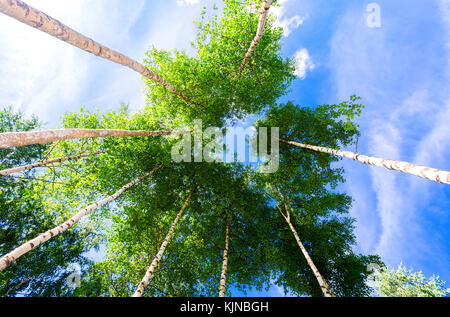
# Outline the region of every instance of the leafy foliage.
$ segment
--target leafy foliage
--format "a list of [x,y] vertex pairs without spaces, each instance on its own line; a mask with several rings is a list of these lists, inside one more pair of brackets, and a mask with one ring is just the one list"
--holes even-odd
[[[2,177],[0,251],[4,254],[27,239],[60,223],[82,208],[115,192],[127,183],[158,167],[154,174],[128,190],[115,201],[95,211],[75,227],[19,259],[1,274],[0,290],[6,291],[26,281],[8,295],[24,294],[34,296],[131,296],[159,249],[175,217],[194,184],[198,186],[145,292],[144,296],[215,296],[218,291],[225,235],[225,218],[231,216],[229,263],[227,293],[236,288],[244,292],[253,287],[262,290],[276,283],[288,292],[304,296],[321,296],[321,292],[284,219],[278,213],[275,203],[288,205],[292,212],[292,223],[319,270],[337,296],[366,296],[372,291],[366,283],[368,263],[381,263],[378,256],[354,254],[354,220],[348,214],[352,198],[336,189],[344,181],[343,169],[336,167],[337,158],[281,144],[280,170],[268,175],[239,164],[173,162],[170,153],[180,136],[110,138],[62,141],[44,147],[38,146],[11,149],[0,153],[2,168],[33,162],[44,157],[52,158],[103,151],[103,154],[31,172],[45,180],[44,184],[25,183]],[[306,108],[289,103],[278,106],[277,100],[287,92],[294,77],[294,61],[281,56],[282,29],[275,26],[275,17],[269,16],[263,36],[246,68],[240,73],[239,68],[257,29],[260,0],[225,0],[222,14],[203,12],[197,24],[198,30],[191,55],[183,51],[166,51],[152,48],[146,52],[145,66],[161,75],[189,98],[187,102],[146,78],[147,106],[132,115],[126,106],[102,114],[81,109],[78,113],[66,113],[61,122],[61,128],[153,130],[193,127],[193,119],[202,119],[204,125],[223,128],[251,115],[263,115],[255,127],[280,127],[282,139],[336,148],[351,145],[358,134],[356,119],[363,109],[355,95],[340,104]],[[35,129],[39,126],[36,117],[28,121],[8,110],[0,113],[2,131]],[[79,288],[72,290],[64,286],[65,267],[74,262],[82,264],[84,274]],[[94,263],[84,257],[86,250],[106,250]],[[268,185],[276,187],[281,195],[274,196]]]
[[[351,198],[347,195],[333,190],[344,181],[343,169],[331,166],[338,159],[329,155],[307,151],[282,143],[280,143],[280,169],[274,174],[259,174],[259,185],[266,190],[267,199],[273,202],[272,220],[277,231],[273,233],[275,249],[278,256],[273,256],[271,266],[276,268],[277,284],[284,286],[285,290],[294,294],[320,296],[321,291],[310,268],[300,251],[285,220],[279,215],[275,204],[282,205],[287,204],[292,213],[291,217],[294,227],[319,271],[337,296],[366,296],[372,291],[365,282],[367,277],[366,268],[369,263],[380,263],[378,256],[368,256],[353,254],[352,247],[355,243],[353,219],[348,216],[348,211],[351,206]],[[256,127],[280,127],[280,139],[337,148],[353,143],[353,136],[357,131],[347,129],[346,125],[353,111],[351,101],[335,105],[318,106],[313,109],[294,105],[289,103],[268,109],[265,118],[256,123]],[[278,190],[279,194],[269,189],[270,186]]]
[[197,38],[192,44],[195,51],[194,56],[189,56],[184,52],[177,51],[169,52],[154,48],[146,52],[145,66],[161,75],[188,95],[192,102],[188,104],[150,80],[146,80],[149,112],[170,128],[191,124],[194,119],[202,119],[204,123],[213,126],[222,126],[227,119],[234,121],[248,115],[259,111],[267,105],[274,105],[277,99],[286,93],[289,84],[294,77],[294,61],[282,58],[280,53],[281,45],[282,29],[274,26],[274,17],[270,18],[266,26],[263,38],[259,44],[248,66],[240,76],[238,70],[244,56],[254,36],[258,25],[259,13],[255,10],[249,10],[251,5],[260,5],[259,1],[251,0],[240,1],[236,0],[225,0],[222,16],[214,15],[208,19],[206,9],[197,23],[198,29]]
[[428,279],[425,277],[421,271],[417,272],[413,272],[412,270],[407,270],[401,263],[396,270],[386,267],[380,272],[377,290],[380,295],[388,297],[448,297],[450,294],[450,289],[445,289],[445,282],[439,279],[439,277],[433,276]]
[[[88,235],[87,231],[79,230],[72,230],[65,235],[56,238],[39,248],[20,258],[6,270],[0,272],[0,294],[10,296],[19,294],[31,296],[58,296],[71,294],[72,290],[66,287],[67,268],[70,263],[78,263],[83,266],[87,265],[89,261],[82,255],[85,250],[84,241]],[[57,216],[55,211],[46,212],[43,192],[49,187],[45,180],[41,181],[36,175],[35,171],[28,171],[21,177],[6,176],[0,178],[0,254],[5,254],[22,243],[57,225]],[[0,155],[0,165],[2,169],[30,163],[43,157],[49,148],[40,144],[33,146],[1,150]],[[39,122],[37,118],[25,119],[22,113],[14,112],[11,107],[6,107],[0,113],[0,132],[21,131],[29,131],[39,127]]]

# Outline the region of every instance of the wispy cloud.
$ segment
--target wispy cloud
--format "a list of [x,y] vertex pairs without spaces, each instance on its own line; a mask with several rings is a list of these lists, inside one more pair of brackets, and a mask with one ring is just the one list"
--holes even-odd
[[[68,111],[77,111],[81,105],[91,109],[99,107],[102,111],[117,109],[121,102],[130,103],[132,111],[145,105],[145,96],[142,91],[144,85],[140,75],[129,69],[102,59],[73,47],[4,15],[0,15],[0,98],[2,105],[11,105],[27,114],[36,114],[51,127],[56,126],[61,116]],[[67,0],[62,3],[48,0],[31,0],[26,2],[85,35],[109,47],[127,55],[139,61],[143,59],[145,50],[153,45],[162,49],[181,48],[188,48],[196,27],[192,23],[199,9],[181,9],[173,2],[174,10],[164,10],[165,15],[158,14],[167,3],[166,1],[147,2],[143,0],[134,1],[132,6],[125,2],[117,0],[105,1]]]
[[[0,92],[2,104],[10,104],[27,112],[41,115],[44,120],[50,120],[49,115],[54,108],[65,106],[67,100],[75,99],[85,87],[87,64],[75,62],[76,49],[63,44],[43,33],[33,29],[10,18],[3,15],[0,18],[0,44],[2,48],[0,64]],[[61,18],[69,20],[71,24],[76,26],[80,24],[80,4],[67,2],[64,6],[56,6],[50,9],[47,1],[39,4],[33,1],[29,3],[43,10],[48,9]]]
[[[450,164],[447,159],[450,154],[450,104],[448,99],[450,83],[450,46],[441,45],[449,40],[448,6],[441,1],[440,10],[417,1],[405,7],[402,3],[380,2],[384,27],[377,29],[367,27],[364,12],[358,5],[339,18],[332,40],[329,66],[332,70],[336,97],[341,100],[354,93],[361,95],[367,108],[360,120],[362,134],[358,151],[371,155],[414,162],[420,164],[450,170]],[[378,252],[388,264],[395,266],[401,262],[419,269],[426,263],[434,262],[429,267],[435,267],[438,273],[450,275],[450,271],[445,264],[449,259],[446,250],[450,248],[441,237],[450,231],[432,232],[429,226],[439,216],[444,223],[450,222],[450,217],[444,213],[450,192],[444,185],[436,184],[405,174],[344,161],[347,172],[348,190],[355,200],[352,213],[358,220],[358,238],[365,252]],[[403,21],[408,19],[409,31],[405,31]]]
[[286,18],[287,12],[286,7],[288,0],[279,0],[278,3],[279,6],[273,6],[270,11],[270,12],[276,16],[276,20],[275,24],[278,26],[283,28],[283,34],[286,38],[297,28],[304,23],[305,17],[298,15],[294,15]]
[[294,73],[298,78],[302,79],[302,80],[306,78],[307,71],[311,71],[315,69],[316,65],[312,60],[308,50],[305,48],[301,48],[296,52],[294,57],[296,61],[295,65],[296,69]]

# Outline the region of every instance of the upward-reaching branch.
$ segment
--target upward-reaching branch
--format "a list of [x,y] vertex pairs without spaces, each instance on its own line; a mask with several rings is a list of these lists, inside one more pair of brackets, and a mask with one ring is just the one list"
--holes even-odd
[[131,130],[101,129],[57,129],[53,130],[36,131],[22,132],[12,132],[0,133],[0,149],[2,149],[19,146],[23,146],[35,144],[43,144],[61,140],[85,138],[121,137],[150,136],[168,135],[184,133],[186,132],[164,131],[153,131]]
[[164,78],[148,69],[136,61],[128,57],[100,44],[68,27],[57,20],[34,8],[19,0],[0,0],[0,12],[59,39],[83,50],[103,58],[130,68],[153,81],[162,85],[168,90],[175,94],[188,103],[191,103],[187,97],[168,82]]
[[363,155],[347,151],[334,150],[329,148],[299,143],[297,142],[279,139],[281,142],[318,152],[326,153],[342,157],[352,159],[367,164],[386,168],[392,170],[396,170],[423,178],[441,183],[450,184],[450,172],[438,169],[436,169],[411,163],[402,161],[386,159]]
[[138,183],[155,172],[159,167],[156,168],[126,185],[114,194],[102,200],[91,205],[77,213],[71,218],[62,224],[44,233],[33,239],[26,242],[9,253],[0,258],[0,271],[1,271],[18,258],[28,252],[57,235],[61,234],[74,225],[83,217],[98,208],[114,200],[131,187]]
[[106,151],[99,151],[99,152],[83,154],[78,155],[74,156],[57,158],[44,161],[18,167],[7,169],[0,171],[0,176],[6,176],[15,173],[25,171],[44,166],[49,165],[54,163],[58,163],[66,161],[75,160],[100,154],[104,153]]
[[267,19],[269,10],[272,2],[272,0],[263,0],[262,6],[260,10],[260,15],[258,27],[256,35],[252,41],[239,69],[239,73],[240,75],[245,68],[255,50],[261,39],[262,38]]
[[177,224],[181,218],[185,210],[188,205],[191,198],[197,188],[198,184],[196,184],[192,189],[181,209],[177,215],[157,254],[153,260],[145,275],[139,285],[133,296],[134,297],[142,297],[142,296],[148,285],[150,279],[154,271],[158,265],[160,260],[163,255],[168,244],[171,239]]
[[[290,218],[290,214],[286,213],[288,214],[285,215],[280,207],[276,198],[275,195],[272,185],[269,182],[269,187],[273,200],[274,198],[275,204],[280,214],[287,220],[291,219]],[[286,212],[289,212],[287,209]]]

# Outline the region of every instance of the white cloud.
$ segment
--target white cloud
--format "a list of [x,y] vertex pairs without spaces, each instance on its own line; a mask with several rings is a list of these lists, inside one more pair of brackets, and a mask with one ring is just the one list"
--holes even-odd
[[[8,17],[1,15],[0,20],[0,44],[2,48],[0,66],[0,93],[2,105],[9,104],[15,108],[24,110],[27,114],[34,113],[38,114],[45,120],[50,120],[50,112],[56,107],[64,106],[66,100],[75,99],[84,87],[86,80],[86,64],[75,62],[76,49],[69,46],[47,35]],[[79,9],[80,4],[68,2],[65,6],[54,6],[52,10],[58,16],[65,17],[74,25],[78,25],[80,21]],[[49,2],[42,2],[38,7],[43,10],[48,6]],[[29,3],[33,5],[33,1]]]
[[296,52],[294,58],[295,56],[296,63],[295,65],[296,69],[294,73],[294,74],[302,80],[306,78],[307,71],[311,71],[315,69],[316,65],[312,60],[311,56],[306,48],[301,48]]
[[286,13],[286,3],[290,0],[280,0],[278,2],[279,6],[271,6],[270,12],[275,15],[276,18],[275,25],[283,28],[283,34],[286,38],[297,28],[304,23],[305,18],[298,15],[295,15],[291,17],[285,17]]
[[[0,106],[10,105],[28,114],[36,114],[51,127],[58,125],[60,117],[67,111],[77,111],[82,105],[92,110],[98,107],[102,111],[117,109],[121,102],[130,103],[131,110],[136,110],[145,104],[144,85],[140,75],[125,67],[110,62],[78,49],[4,15],[0,15]],[[173,3],[175,10],[163,10],[164,15],[156,13],[167,5],[167,1],[153,2],[151,8],[145,0],[134,1],[133,6],[119,0],[100,0],[96,1],[70,0],[59,2],[48,0],[28,0],[29,4],[100,43],[140,61],[143,59],[145,51],[153,45],[162,49],[181,48],[188,48],[196,27],[191,23],[198,14],[198,9],[180,9]]]
[[[448,10],[441,6],[441,19],[446,32],[437,32],[431,28],[424,28],[420,20],[409,19],[409,30],[405,32],[398,15],[408,17],[420,15],[423,19],[440,20],[436,10],[416,1],[417,5],[405,6],[397,3],[389,10],[383,10],[383,27],[379,29],[368,28],[365,24],[365,17],[358,8],[351,9],[336,22],[337,28],[331,42],[330,64],[326,65],[332,69],[335,99],[342,100],[355,93],[361,96],[366,107],[360,120],[362,135],[358,146],[359,152],[380,157],[403,160],[423,165],[450,170],[450,163],[447,159],[450,154],[450,104],[448,97],[450,82],[450,47],[442,50],[448,40],[449,28]],[[342,161],[347,173],[347,191],[355,200],[351,215],[356,217],[358,241],[365,253],[378,253],[386,263],[395,266],[401,261],[416,268],[431,262],[437,267],[434,273],[449,274],[448,265],[449,257],[446,251],[445,233],[434,230],[439,222],[432,223],[433,227],[428,226],[434,217],[439,217],[443,223],[450,221],[447,211],[449,190],[445,186],[406,174],[360,164],[352,161]]]

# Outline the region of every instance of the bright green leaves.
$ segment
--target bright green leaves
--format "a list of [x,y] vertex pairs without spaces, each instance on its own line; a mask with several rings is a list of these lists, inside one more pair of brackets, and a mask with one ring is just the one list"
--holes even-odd
[[[269,286],[273,279],[294,294],[317,296],[321,292],[287,225],[275,208],[273,198],[267,190],[269,183],[279,188],[287,200],[276,197],[280,204],[288,203],[292,211],[292,222],[318,268],[337,295],[352,296],[367,295],[365,266],[377,259],[354,254],[351,249],[355,241],[353,219],[347,216],[352,200],[347,195],[333,191],[343,180],[343,169],[331,167],[337,158],[280,143],[280,169],[274,174],[260,174],[238,164],[200,163],[173,163],[171,157],[172,146],[179,140],[179,136],[83,139],[57,142],[45,148],[28,147],[6,154],[15,161],[4,160],[6,152],[1,152],[1,166],[9,167],[44,157],[52,158],[104,151],[101,155],[47,167],[38,174],[48,182],[45,186],[18,186],[6,199],[0,198],[0,203],[12,211],[7,215],[18,228],[2,227],[0,239],[20,240],[22,232],[29,235],[65,219],[80,209],[113,193],[129,182],[158,166],[162,167],[150,177],[130,189],[114,202],[97,210],[71,230],[53,240],[43,250],[56,257],[57,273],[61,273],[62,265],[73,259],[86,263],[79,253],[90,247],[102,246],[106,249],[104,258],[92,265],[75,296],[131,296],[156,254],[185,198],[195,182],[199,184],[144,295],[149,296],[217,296],[225,235],[225,217],[231,214],[229,262],[227,285],[244,291],[255,285],[259,289]],[[256,127],[279,127],[282,139],[335,148],[352,144],[358,132],[355,120],[363,108],[356,96],[343,103],[312,108],[299,107],[292,104],[276,105],[277,98],[285,95],[294,76],[294,61],[281,56],[282,29],[275,26],[275,16],[269,16],[262,38],[242,72],[238,71],[256,33],[259,21],[261,0],[225,0],[223,11],[204,12],[197,23],[198,30],[191,55],[183,51],[166,51],[153,48],[146,52],[145,66],[160,75],[189,98],[189,103],[146,77],[147,106],[132,115],[124,105],[117,111],[67,113],[62,120],[61,128],[149,130],[171,130],[193,126],[195,119],[202,119],[204,126],[224,127],[251,114],[261,114],[263,109],[265,116]],[[6,112],[0,112],[0,124],[10,130],[15,126],[27,130],[37,126],[36,118],[29,121]],[[39,285],[35,293],[57,295],[63,283],[58,279],[56,292]],[[35,276],[34,268],[28,263],[18,276],[26,278],[29,271]],[[66,253],[55,247],[59,243],[70,250]],[[23,224],[19,221],[24,212],[27,217]],[[38,260],[49,263],[39,252]],[[45,270],[39,263],[35,269]],[[10,285],[0,284],[0,290]]]
[[[275,200],[286,214],[286,207],[291,209],[291,221],[301,240],[319,271],[337,296],[365,296],[370,294],[370,289],[366,284],[367,273],[366,266],[377,257],[353,254],[352,248],[355,243],[353,219],[347,215],[352,203],[350,196],[333,190],[344,181],[343,170],[332,165],[337,159],[327,154],[316,153],[280,142],[280,169],[274,174],[259,174],[255,180],[259,187],[266,191],[267,199],[272,201],[272,230],[279,238],[272,240],[277,251],[270,259],[269,266],[276,268],[276,282],[287,291],[299,295],[321,296],[322,292],[312,272],[295,241],[293,235],[284,219],[278,213]],[[312,108],[300,107],[290,103],[269,108],[264,118],[256,123],[256,127],[280,127],[280,139],[335,148],[352,144],[355,131],[347,128],[347,124],[359,113],[361,106],[356,104],[357,97],[352,96],[350,101],[335,105],[325,105]],[[274,190],[269,190],[269,183]]]
[[346,117],[346,122],[345,120],[344,126],[346,129],[356,131],[354,132],[358,133],[357,130],[358,125],[353,121],[362,113],[362,110],[365,106],[355,103],[361,99],[361,97],[354,95],[352,95],[349,101],[345,101],[340,104],[337,106],[338,110],[338,111],[342,116]]
[[428,279],[424,276],[422,272],[414,272],[411,270],[407,270],[401,263],[396,270],[386,267],[383,268],[379,274],[376,281],[376,285],[379,295],[389,297],[448,297],[450,294],[450,289],[445,289],[445,282],[439,279],[439,277],[433,276]]
[[223,126],[227,120],[241,119],[250,114],[258,112],[268,105],[273,105],[278,97],[284,95],[293,76],[294,68],[292,60],[282,58],[280,53],[282,30],[273,26],[273,19],[269,19],[262,39],[256,49],[249,64],[240,76],[239,68],[244,57],[256,32],[259,18],[258,10],[250,10],[249,4],[260,5],[259,1],[226,1],[221,17],[214,15],[207,20],[205,11],[197,25],[199,26],[197,37],[194,44],[195,54],[191,57],[185,53],[177,51],[169,52],[153,49],[146,52],[145,66],[152,70],[156,71],[188,96],[193,103],[188,104],[158,85],[146,79],[148,103],[152,113],[170,127],[191,126],[194,119],[202,119],[205,124],[216,126]]
[[[56,195],[60,186],[51,174],[36,170],[32,170],[24,173],[23,177],[17,174],[0,178],[0,254],[4,255],[28,240],[56,226],[64,213],[63,202],[59,205],[61,209],[48,209],[47,199]],[[0,273],[0,296],[15,296],[19,294],[26,296],[66,296],[71,294],[73,290],[66,286],[67,268],[70,263],[77,263],[83,268],[89,263],[83,254],[89,246],[85,243],[90,231],[74,229],[67,232],[63,235],[57,237],[20,258]],[[43,158],[50,153],[51,147],[47,145],[33,145],[25,147],[14,148],[0,151],[0,168],[12,167],[24,164],[33,163]],[[39,124],[37,118],[25,119],[22,114],[13,112],[11,108],[5,108],[0,113],[0,132],[27,131],[38,128]]]

